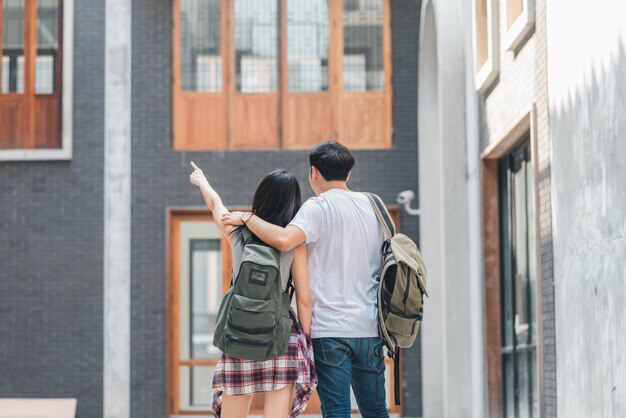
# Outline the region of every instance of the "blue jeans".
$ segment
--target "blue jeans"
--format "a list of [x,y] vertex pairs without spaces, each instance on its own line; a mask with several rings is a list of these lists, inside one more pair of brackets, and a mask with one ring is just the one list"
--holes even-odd
[[350,386],[352,386],[359,409],[363,418],[385,418],[389,416],[386,404],[385,387],[385,371],[383,341],[378,337],[370,338],[319,338],[313,339],[315,362],[318,378],[318,391],[321,402],[321,407],[324,418],[332,418],[336,417],[345,418],[351,416]]

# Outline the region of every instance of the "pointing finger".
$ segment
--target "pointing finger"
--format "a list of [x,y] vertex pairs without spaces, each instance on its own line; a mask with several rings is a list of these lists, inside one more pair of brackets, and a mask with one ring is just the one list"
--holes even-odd
[[191,163],[191,165],[194,169],[195,170],[200,170],[197,166],[193,161],[189,162]]

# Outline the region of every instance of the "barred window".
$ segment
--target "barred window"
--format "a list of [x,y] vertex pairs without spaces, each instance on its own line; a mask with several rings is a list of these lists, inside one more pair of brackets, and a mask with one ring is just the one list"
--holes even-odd
[[12,149],[61,148],[61,54],[60,39],[61,17],[61,0],[5,0],[0,3],[0,120],[5,121],[0,132],[0,149]]
[[173,65],[173,147],[177,150],[196,150],[304,148],[320,141],[336,138],[354,148],[387,148],[391,146],[391,93],[391,37],[389,0],[174,0]]

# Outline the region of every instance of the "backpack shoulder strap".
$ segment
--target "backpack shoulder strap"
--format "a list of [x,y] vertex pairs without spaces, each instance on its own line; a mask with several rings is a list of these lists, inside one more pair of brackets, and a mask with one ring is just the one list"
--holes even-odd
[[388,211],[381,198],[375,194],[368,192],[364,194],[368,197],[385,235],[386,239],[390,239],[396,233],[395,229],[395,225]]
[[241,229],[244,245],[245,247],[245,243],[246,243],[251,239],[252,235],[251,231],[246,227],[244,225]]
[[399,348],[396,348],[396,352],[393,358],[394,364],[394,399],[396,406],[401,404],[400,381],[400,370],[401,364],[400,356],[401,356]]

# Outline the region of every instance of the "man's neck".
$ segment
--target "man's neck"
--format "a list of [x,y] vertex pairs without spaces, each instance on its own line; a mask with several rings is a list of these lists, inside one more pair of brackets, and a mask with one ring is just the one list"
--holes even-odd
[[347,186],[347,182],[343,181],[328,181],[330,182],[325,182],[320,188],[320,194],[330,190],[333,189],[338,189],[346,191],[350,191]]

